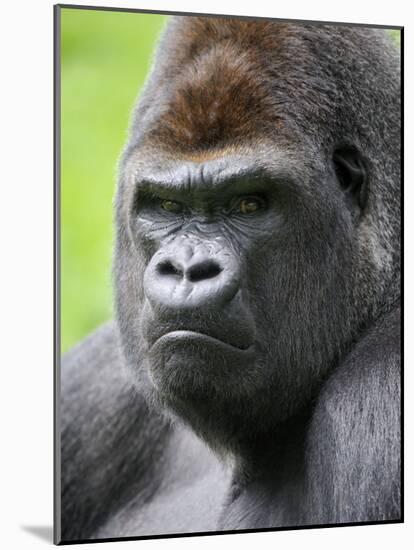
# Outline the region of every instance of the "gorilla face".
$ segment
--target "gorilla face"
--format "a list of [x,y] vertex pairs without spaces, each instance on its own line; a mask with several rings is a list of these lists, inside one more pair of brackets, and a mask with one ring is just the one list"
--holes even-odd
[[352,264],[353,209],[336,176],[333,162],[326,170],[318,170],[318,162],[308,163],[303,150],[282,150],[274,143],[270,148],[240,155],[218,153],[209,159],[178,160],[158,155],[155,163],[152,151],[138,149],[126,160],[123,175],[125,188],[119,210],[122,221],[117,239],[124,241],[117,262],[119,318],[128,358],[141,388],[146,387],[149,395],[176,413],[213,444],[240,444],[250,426],[265,433],[299,409],[310,397],[313,389],[340,350],[334,336],[349,331],[349,313],[347,309],[352,273],[344,267]]
[[[153,401],[179,416],[212,445],[236,449],[253,435],[265,438],[285,421],[308,406],[326,374],[349,348],[354,338],[394,294],[384,291],[397,266],[398,231],[389,220],[397,220],[398,199],[381,187],[399,168],[389,163],[382,136],[398,132],[398,123],[383,128],[376,109],[383,89],[394,90],[394,73],[385,75],[383,85],[376,82],[382,70],[383,35],[360,33],[348,28],[185,17],[177,17],[167,28],[153,72],[137,108],[129,142],[122,160],[116,207],[117,235],[115,257],[116,306],[123,351],[137,384]],[[369,48],[374,63],[355,66],[362,49]],[[342,63],[331,53],[334,44]],[[386,203],[390,215],[380,215]]]

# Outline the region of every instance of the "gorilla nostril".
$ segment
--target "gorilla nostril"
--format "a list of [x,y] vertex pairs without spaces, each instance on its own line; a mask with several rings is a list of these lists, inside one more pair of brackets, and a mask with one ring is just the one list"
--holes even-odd
[[216,262],[212,261],[207,261],[195,265],[190,268],[187,273],[188,279],[192,282],[196,282],[207,279],[213,278],[217,276],[221,273],[222,269]]
[[180,277],[180,279],[183,275],[183,271],[174,265],[168,260],[161,263],[157,266],[157,271],[160,275],[167,276],[173,276]]

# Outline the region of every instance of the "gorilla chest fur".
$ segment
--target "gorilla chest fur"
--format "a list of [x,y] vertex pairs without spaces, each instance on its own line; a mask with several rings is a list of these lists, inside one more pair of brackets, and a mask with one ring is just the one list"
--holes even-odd
[[175,429],[166,449],[167,461],[161,460],[155,474],[158,478],[153,486],[137,494],[99,527],[94,534],[97,539],[108,538],[116,532],[118,536],[143,536],[152,535],[257,528],[300,523],[300,504],[291,496],[303,494],[297,490],[298,476],[284,468],[283,473],[277,478],[265,475],[243,486],[242,490],[237,490],[233,484],[234,470],[230,463],[226,464],[212,453],[207,446],[190,431],[179,425]]
[[154,483],[154,485],[146,488],[135,496],[104,523],[94,535],[98,538],[106,538],[115,532],[122,536],[134,536],[209,531],[217,529],[219,515],[229,489],[231,472],[213,454],[206,446],[187,429],[177,425],[165,450],[165,460],[161,458],[154,474],[159,479],[149,480],[149,484]]

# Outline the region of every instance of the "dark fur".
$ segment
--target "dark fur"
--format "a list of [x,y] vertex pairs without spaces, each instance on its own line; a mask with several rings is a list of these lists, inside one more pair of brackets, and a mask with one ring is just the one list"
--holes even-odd
[[[117,236],[114,267],[117,323],[100,330],[65,357],[62,373],[62,534],[63,540],[216,530],[400,519],[400,318],[399,314],[400,236],[400,127],[399,58],[384,31],[360,28],[180,17],[172,19],[162,39],[155,66],[139,103],[121,164],[116,209]],[[172,189],[185,187],[195,197],[226,174],[241,180],[244,173],[271,173],[279,211],[272,226],[261,225],[232,232],[228,219],[208,226],[219,242],[197,228],[175,230],[166,237],[155,222],[140,221],[140,188],[155,180]],[[214,258],[239,258],[240,292],[227,306],[185,311],[150,302],[144,276],[160,252],[179,254],[182,246],[203,247],[207,244]],[[256,354],[254,361],[240,368],[213,350],[207,357],[199,346],[149,351],[150,343],[169,330],[190,328],[238,343],[254,333]]]

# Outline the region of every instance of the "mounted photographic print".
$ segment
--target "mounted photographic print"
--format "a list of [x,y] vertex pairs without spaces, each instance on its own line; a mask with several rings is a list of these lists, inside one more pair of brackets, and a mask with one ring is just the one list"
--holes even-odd
[[401,177],[401,65],[402,29],[338,23],[142,12],[126,9],[55,6],[56,253],[55,492],[55,543],[66,543],[376,523],[401,522],[401,315],[400,311]]

